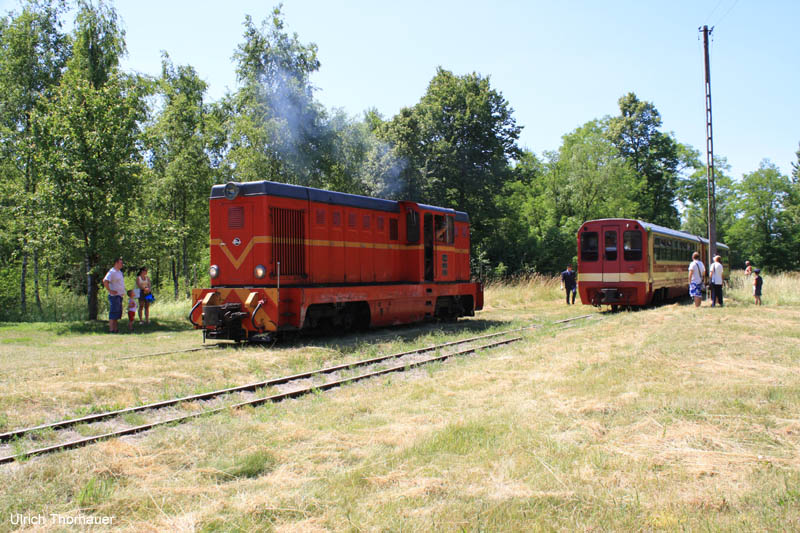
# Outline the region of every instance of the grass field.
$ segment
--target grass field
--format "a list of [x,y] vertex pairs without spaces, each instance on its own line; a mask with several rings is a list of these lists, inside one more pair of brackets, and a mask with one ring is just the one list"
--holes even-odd
[[90,526],[87,530],[162,531],[391,531],[682,530],[798,530],[800,523],[800,277],[765,276],[763,308],[754,306],[745,280],[736,277],[722,310],[677,303],[636,312],[602,313],[589,307],[563,305],[556,280],[537,278],[487,287],[485,311],[456,325],[429,325],[380,330],[341,339],[309,339],[270,348],[217,349],[129,359],[123,357],[200,346],[200,336],[183,325],[184,303],[153,307],[155,323],[133,335],[106,335],[104,323],[0,324],[0,429],[18,427],[220,387],[536,322],[546,324],[563,317],[594,313],[601,319],[530,331],[522,343],[278,404],[203,418],[190,423],[0,467],[0,531],[14,530],[13,516],[46,516],[42,530],[72,528],[50,524],[51,512],[63,517],[114,517],[113,525]]

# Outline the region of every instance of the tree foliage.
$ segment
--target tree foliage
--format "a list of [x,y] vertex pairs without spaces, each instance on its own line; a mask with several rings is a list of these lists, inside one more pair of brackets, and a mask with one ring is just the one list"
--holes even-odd
[[60,16],[64,9],[63,3],[54,1],[27,2],[21,12],[0,20],[0,154],[4,162],[0,172],[2,198],[3,232],[9,237],[8,243],[13,245],[2,257],[12,257],[19,253],[21,264],[19,300],[22,314],[27,311],[28,255],[33,254],[35,295],[37,305],[41,309],[39,290],[39,261],[45,244],[39,236],[44,228],[36,215],[40,208],[36,195],[42,169],[37,163],[36,153],[41,149],[43,141],[32,126],[32,115],[52,93],[59,80],[69,52],[67,36],[61,31]]
[[679,177],[678,172],[679,162],[677,142],[669,135],[658,130],[662,124],[660,114],[652,103],[642,101],[633,93],[629,93],[619,99],[620,114],[610,119],[608,125],[608,135],[620,154],[638,178],[631,192],[638,209],[633,217],[669,227],[679,226],[679,216],[676,204]]
[[[52,216],[51,226],[58,229],[59,250],[64,260],[84,265],[87,277],[88,313],[90,320],[97,317],[97,289],[106,265],[111,265],[114,257],[129,249],[127,222],[131,217],[140,169],[139,123],[145,119],[144,98],[147,86],[138,79],[121,73],[116,62],[124,44],[108,45],[123,38],[113,10],[103,5],[81,4],[73,40],[76,44],[63,76],[52,98],[44,104],[35,119],[36,133],[46,140],[37,156],[45,172],[41,196],[47,207],[40,215],[47,213]],[[111,49],[99,51],[94,44],[98,42]]]
[[[206,101],[206,84],[192,65],[175,65],[164,52],[160,78],[150,79],[121,72],[118,61],[126,53],[125,34],[114,8],[101,1],[75,0],[73,31],[68,35],[61,30],[67,0],[25,0],[21,10],[0,19],[0,313],[18,304],[23,317],[28,296],[39,296],[39,268],[69,290],[87,294],[89,317],[96,318],[98,281],[116,255],[125,256],[129,265],[150,265],[157,286],[171,276],[174,296],[196,282],[196,272],[207,262],[207,195],[212,183],[264,179],[444,206],[468,212],[472,221],[473,269],[477,276],[498,276],[536,271],[557,273],[576,258],[576,230],[587,219],[622,217],[639,219],[704,235],[707,227],[706,170],[698,151],[664,131],[657,106],[628,92],[618,100],[618,115],[594,118],[563,136],[558,149],[537,154],[517,147],[520,130],[510,104],[487,76],[476,73],[459,75],[439,66],[417,102],[386,118],[371,108],[358,118],[317,102],[311,78],[320,67],[317,46],[288,31],[280,5],[258,25],[246,16],[242,40],[232,54],[238,85],[218,102]],[[767,160],[757,170],[735,180],[724,158],[716,158],[717,229],[719,240],[731,245],[733,261],[748,259],[771,269],[796,269],[800,263],[800,149],[789,177]],[[9,296],[8,287],[19,287],[18,296]]]

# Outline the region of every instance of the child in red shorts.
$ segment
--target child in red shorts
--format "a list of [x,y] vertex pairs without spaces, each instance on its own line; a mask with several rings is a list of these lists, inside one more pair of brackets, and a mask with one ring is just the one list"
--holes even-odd
[[137,309],[137,304],[134,290],[130,289],[127,293],[129,297],[128,308],[127,307],[129,323],[128,325],[129,331],[133,332],[133,324],[135,316]]

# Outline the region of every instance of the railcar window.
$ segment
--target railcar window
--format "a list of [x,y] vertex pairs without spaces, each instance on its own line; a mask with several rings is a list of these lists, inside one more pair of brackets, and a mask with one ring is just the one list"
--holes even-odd
[[228,208],[228,229],[239,229],[244,227],[244,206],[236,206]]
[[581,261],[597,261],[598,257],[598,232],[583,232],[580,237],[581,251]]
[[398,232],[398,220],[395,218],[391,218],[389,221],[389,239],[395,241],[399,239]]
[[631,231],[624,231],[623,238],[624,260],[629,261],[637,261],[642,259],[642,239],[641,232],[637,230]]
[[617,260],[617,231],[605,231],[605,259],[608,260],[613,261]]
[[418,243],[420,239],[420,227],[418,212],[410,208],[406,212],[407,236],[407,241],[410,243]]

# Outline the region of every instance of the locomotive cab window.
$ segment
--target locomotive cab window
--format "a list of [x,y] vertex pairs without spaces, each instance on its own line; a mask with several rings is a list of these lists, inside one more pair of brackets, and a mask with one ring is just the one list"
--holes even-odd
[[625,231],[623,235],[623,250],[624,260],[629,261],[638,261],[642,259],[642,237],[641,232],[637,230]]
[[617,260],[617,231],[605,231],[605,259],[608,260],[613,261]]
[[420,229],[419,216],[416,210],[409,208],[406,213],[407,239],[408,243],[418,243],[420,239]]
[[447,244],[454,244],[455,240],[455,234],[454,217],[448,215],[447,219]]
[[580,236],[580,243],[581,261],[596,261],[598,258],[598,232],[583,232]]
[[448,237],[447,232],[448,226],[446,222],[446,217],[439,215],[435,215],[435,238],[436,242],[443,243],[448,243]]

